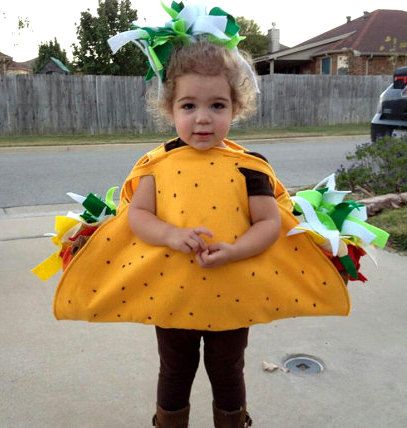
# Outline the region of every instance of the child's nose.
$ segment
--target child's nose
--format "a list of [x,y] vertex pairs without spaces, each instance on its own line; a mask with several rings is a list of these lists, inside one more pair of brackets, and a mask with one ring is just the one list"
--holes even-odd
[[200,109],[197,111],[196,122],[199,123],[210,123],[211,120],[210,113],[204,109]]

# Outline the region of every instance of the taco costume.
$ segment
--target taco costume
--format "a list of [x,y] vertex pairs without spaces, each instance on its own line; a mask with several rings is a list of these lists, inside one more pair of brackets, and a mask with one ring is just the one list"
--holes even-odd
[[[137,322],[157,325],[161,327],[219,331],[234,329],[294,316],[348,315],[350,307],[347,289],[336,268],[307,234],[287,236],[287,232],[299,223],[292,214],[292,204],[286,191],[267,162],[244,152],[244,148],[226,139],[226,148],[216,147],[204,152],[185,146],[166,152],[162,145],[143,156],[136,164],[123,185],[118,213],[100,226],[69,264],[59,283],[54,299],[54,314],[57,319],[84,320],[94,322]],[[240,166],[261,172],[268,176],[280,209],[282,224],[280,236],[276,243],[260,255],[216,268],[201,268],[190,255],[145,243],[130,231],[127,215],[129,203],[142,175],[153,175],[156,183],[156,214],[160,219],[180,227],[196,227],[202,225],[214,232],[213,242],[223,241],[232,243],[250,227],[250,215],[244,175],[239,171]]]

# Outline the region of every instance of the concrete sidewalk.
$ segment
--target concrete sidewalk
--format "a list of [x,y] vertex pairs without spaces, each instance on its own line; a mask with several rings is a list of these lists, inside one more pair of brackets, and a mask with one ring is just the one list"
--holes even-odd
[[[67,207],[50,208],[45,212],[5,211],[0,216],[0,244],[1,286],[0,309],[1,318],[0,391],[0,427],[77,428],[150,427],[154,408],[158,361],[153,328],[143,325],[121,324],[91,324],[79,322],[57,322],[53,317],[51,308],[56,279],[43,284],[30,273],[30,268],[54,251],[50,240],[39,236],[53,230],[53,217],[48,211]],[[246,358],[246,375],[248,406],[257,428],[396,427],[407,427],[407,409],[405,403],[407,395],[407,257],[380,250],[378,257],[379,269],[366,259],[362,270],[369,279],[368,285],[352,282],[349,286],[353,302],[351,317],[301,318],[284,320],[252,328]],[[202,363],[191,396],[191,428],[211,428],[211,391]],[[262,372],[262,360],[279,364],[289,355],[298,353],[310,354],[323,360],[327,369],[319,375],[285,373],[281,370],[270,373]]]

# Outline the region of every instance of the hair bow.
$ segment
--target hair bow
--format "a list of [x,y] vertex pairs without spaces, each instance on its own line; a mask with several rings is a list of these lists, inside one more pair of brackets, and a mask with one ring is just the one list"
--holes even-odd
[[254,79],[257,92],[258,90],[257,82],[249,64],[239,53],[237,49],[238,43],[245,38],[238,33],[240,28],[234,17],[218,7],[212,8],[208,14],[204,5],[189,5],[185,7],[183,3],[172,2],[171,7],[166,6],[161,2],[162,6],[172,19],[166,23],[164,27],[140,27],[134,21],[131,26],[131,30],[120,33],[108,39],[112,52],[116,53],[121,47],[130,42],[135,43],[148,58],[149,69],[146,75],[146,80],[150,80],[155,74],[161,82],[165,80],[165,69],[175,44],[189,44],[197,41],[200,37],[204,36],[212,43],[221,45],[230,50],[234,50],[239,58],[249,70]]

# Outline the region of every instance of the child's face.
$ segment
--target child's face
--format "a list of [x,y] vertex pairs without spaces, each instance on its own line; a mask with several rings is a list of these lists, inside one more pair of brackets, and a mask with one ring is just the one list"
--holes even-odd
[[184,142],[195,149],[204,151],[217,146],[224,146],[223,140],[228,134],[233,115],[233,107],[231,97],[231,91],[229,83],[223,75],[211,76],[205,76],[197,74],[186,74],[176,78],[176,85],[172,110],[172,115],[178,135]]

